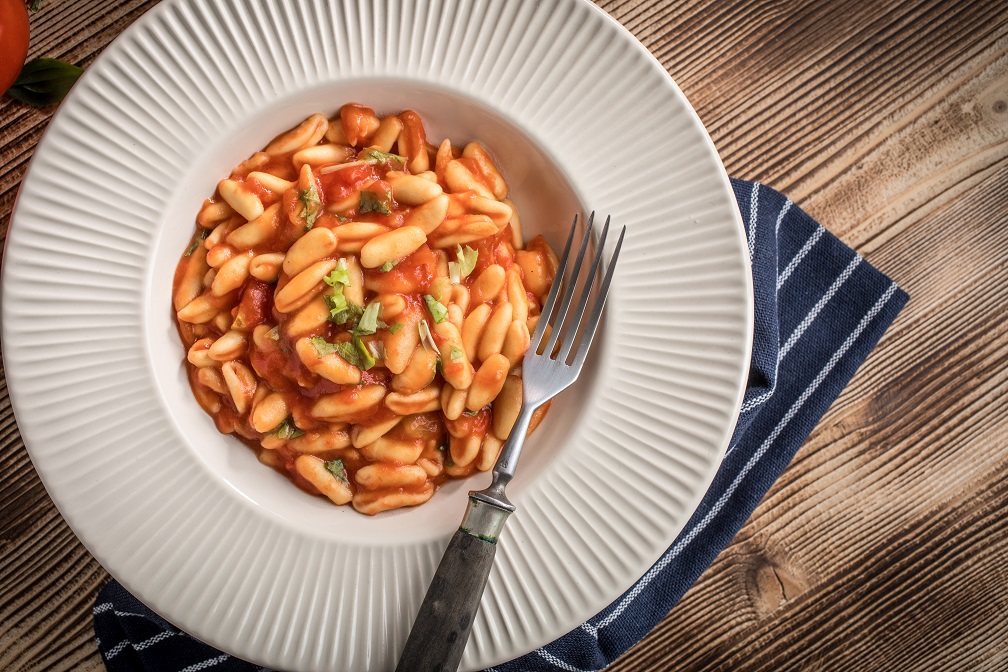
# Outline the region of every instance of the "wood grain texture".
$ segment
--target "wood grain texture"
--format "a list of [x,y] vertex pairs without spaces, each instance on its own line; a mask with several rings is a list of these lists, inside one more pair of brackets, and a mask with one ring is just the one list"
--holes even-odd
[[[662,670],[985,671],[1008,670],[1008,414],[1008,65],[1008,10],[1000,0],[777,0],[722,2],[711,0],[603,0],[599,4],[641,40],[672,74],[706,125],[730,174],[778,188],[910,292],[910,303],[737,537],[654,632],[609,669],[620,672]],[[69,530],[47,496],[18,435],[5,384],[0,383],[0,670],[101,670],[90,619],[94,595],[108,577]],[[156,3],[150,0],[47,0],[33,19],[32,55],[54,56],[87,66],[122,29]],[[18,183],[53,110],[32,110],[5,98],[0,99],[0,233],[5,234]]]

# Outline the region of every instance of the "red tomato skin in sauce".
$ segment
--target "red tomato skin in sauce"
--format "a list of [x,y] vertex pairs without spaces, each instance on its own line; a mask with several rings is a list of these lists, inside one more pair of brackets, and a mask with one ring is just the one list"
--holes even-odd
[[469,277],[470,281],[478,277],[481,272],[491,265],[498,264],[506,270],[514,264],[514,257],[509,243],[511,239],[510,227],[506,227],[495,235],[478,241],[470,246],[478,252],[478,257],[474,270]]
[[337,203],[346,199],[369,184],[379,179],[378,166],[371,164],[363,164],[326,172],[319,171],[318,180],[321,187],[320,197],[324,203]]
[[389,270],[384,272],[374,269],[365,269],[365,282],[374,286],[382,293],[399,293],[406,294],[411,293],[419,289],[425,292],[429,291],[431,284],[436,276],[437,258],[428,245],[424,244],[414,252],[403,259]]

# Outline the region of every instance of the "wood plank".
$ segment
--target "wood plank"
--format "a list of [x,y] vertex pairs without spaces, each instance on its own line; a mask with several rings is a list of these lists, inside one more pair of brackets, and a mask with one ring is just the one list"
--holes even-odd
[[[1008,603],[1008,584],[1004,474],[1008,432],[1001,404],[1007,390],[1008,329],[990,316],[1008,314],[1008,229],[1005,97],[1008,87],[1005,13],[990,3],[945,3],[945,14],[901,24],[926,34],[897,50],[879,51],[854,81],[841,80],[829,90],[831,106],[813,106],[830,124],[811,116],[800,141],[787,136],[796,109],[785,104],[810,88],[823,91],[822,81],[807,83],[810,61],[835,77],[839,67],[821,56],[784,54],[767,79],[744,69],[725,84],[724,63],[690,70],[679,81],[709,127],[730,171],[756,168],[749,174],[786,190],[806,209],[908,288],[913,299],[895,326],[737,538],[661,626],[610,670],[892,670],[996,670],[1008,664],[1003,614]],[[692,95],[692,80],[701,81],[710,99]],[[740,105],[757,100],[758,112],[750,113]],[[867,97],[865,87],[882,85],[878,93]],[[869,20],[855,10],[854,24]],[[792,152],[767,149],[777,142]]]
[[[910,291],[916,298],[763,502],[738,537],[656,631],[611,669],[721,669],[996,670],[1008,662],[1008,630],[1002,615],[1008,603],[1008,515],[1008,489],[1002,476],[1008,468],[1008,426],[1002,404],[1008,389],[1008,327],[989,316],[1008,314],[1008,189],[1008,168],[1003,168],[949,206],[934,210],[897,239],[905,249],[892,253],[915,262]],[[971,282],[962,282],[962,274],[939,272],[947,258],[932,243],[943,239],[973,262]]]

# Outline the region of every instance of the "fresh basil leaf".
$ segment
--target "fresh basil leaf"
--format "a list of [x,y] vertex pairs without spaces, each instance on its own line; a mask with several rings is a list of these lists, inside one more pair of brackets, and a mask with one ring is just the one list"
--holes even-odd
[[379,327],[379,322],[378,318],[383,305],[377,301],[375,301],[368,305],[361,315],[353,332],[359,336],[374,334]]
[[332,291],[322,295],[330,310],[329,320],[336,324],[344,324],[352,321],[362,314],[363,308],[349,302],[343,292],[344,286],[349,285],[348,268],[345,259],[340,259],[336,268],[322,280],[331,287]]
[[478,258],[478,251],[467,245],[463,248],[460,244],[456,250],[460,276],[463,279],[471,274],[475,268]]
[[337,262],[337,266],[323,279],[325,283],[331,287],[335,288],[339,285],[350,285],[347,261],[342,258]]
[[431,295],[425,293],[424,299],[428,309],[432,317],[437,324],[443,323],[447,316],[447,308]]
[[287,418],[269,433],[278,438],[286,440],[296,438],[304,435],[304,432],[296,427],[291,418]]
[[352,342],[352,343],[358,354],[359,360],[361,363],[357,365],[360,368],[367,370],[375,366],[376,362],[375,358],[367,347],[359,337],[354,336]]
[[402,156],[382,151],[372,147],[365,147],[358,155],[358,159],[370,163],[388,163],[395,162],[401,164],[405,163],[406,159]]
[[342,286],[336,286],[332,293],[322,294],[330,310],[330,320],[334,319],[336,315],[348,309],[349,304],[343,292]]
[[315,349],[320,358],[336,353],[339,354],[339,347],[341,344],[328,342],[323,337],[316,336],[311,339],[311,343]]
[[375,365],[375,359],[369,350],[358,337],[354,336],[351,342],[343,342],[331,343],[320,337],[314,337],[310,340],[320,358],[333,354],[337,355],[352,365],[362,369],[369,369]]
[[361,356],[360,352],[355,343],[351,342],[342,342],[337,344],[338,348],[337,353],[349,363],[360,369],[367,368],[365,360]]
[[361,307],[346,300],[341,291],[337,293],[323,295],[330,309],[329,321],[335,324],[340,325],[354,322],[364,312]]
[[380,198],[375,192],[365,190],[360,192],[360,205],[358,211],[359,213],[376,212],[380,214],[386,215],[390,214],[391,192],[387,191],[384,199]]
[[33,106],[40,107],[55,105],[61,101],[82,73],[82,68],[54,58],[36,58],[24,64],[18,77],[7,92],[12,98]]
[[349,484],[348,477],[344,463],[339,459],[335,459],[333,460],[325,461],[324,466],[326,470],[343,483]]
[[313,184],[307,189],[299,191],[298,197],[303,207],[301,214],[305,219],[305,231],[310,230],[313,226],[321,210],[321,203],[316,186]]

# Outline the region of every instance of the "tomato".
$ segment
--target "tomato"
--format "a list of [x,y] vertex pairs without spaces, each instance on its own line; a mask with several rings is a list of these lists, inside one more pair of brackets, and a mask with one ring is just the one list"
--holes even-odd
[[29,42],[29,20],[25,0],[0,0],[0,92],[6,92],[17,77],[26,59]]

